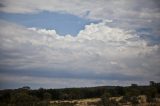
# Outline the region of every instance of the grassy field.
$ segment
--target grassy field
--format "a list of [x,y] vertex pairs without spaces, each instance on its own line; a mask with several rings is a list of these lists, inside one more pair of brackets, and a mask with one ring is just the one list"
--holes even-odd
[[101,100],[100,98],[93,98],[91,99],[86,99],[72,100],[63,100],[65,101],[60,100],[54,101],[50,101],[51,106],[101,106],[101,102],[100,104]]
[[[93,98],[89,99],[85,99],[73,100],[64,100],[50,101],[50,106],[103,106],[100,98]],[[160,103],[149,103],[145,102],[140,104],[134,105],[130,103],[115,105],[110,105],[113,106],[160,106]]]

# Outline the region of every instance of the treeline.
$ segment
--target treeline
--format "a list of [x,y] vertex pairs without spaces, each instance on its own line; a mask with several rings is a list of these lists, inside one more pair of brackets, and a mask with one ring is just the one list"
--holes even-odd
[[[109,86],[97,87],[79,88],[74,88],[56,89],[47,89],[41,88],[37,90],[31,90],[30,87],[24,87],[17,89],[0,90],[0,104],[11,104],[24,103],[37,104],[37,106],[38,106],[38,103],[45,104],[46,104],[51,100],[69,100],[76,99],[95,98],[101,98],[104,94],[108,93],[110,97],[120,96],[131,97],[141,95],[145,95],[149,98],[155,98],[155,97],[160,95],[160,86],[158,85],[152,85],[154,84],[147,86],[139,86],[135,84],[131,84],[133,85],[127,87],[115,86]],[[18,106],[17,104],[16,106]],[[27,106],[29,106],[28,104]]]

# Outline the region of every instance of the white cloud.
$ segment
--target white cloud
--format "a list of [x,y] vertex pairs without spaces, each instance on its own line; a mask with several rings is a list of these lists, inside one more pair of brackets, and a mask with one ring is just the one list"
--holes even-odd
[[143,19],[150,18],[155,18],[155,19],[160,17],[158,5],[159,5],[159,2],[156,0],[151,0],[153,1],[147,0],[140,0],[142,1],[136,0],[97,0],[99,1],[95,0],[64,0],[58,1],[60,0],[26,0],[1,0],[1,2],[0,3],[4,6],[1,6],[1,11],[5,12],[14,13],[32,13],[44,11],[59,12],[64,13],[68,13],[80,16],[81,17],[85,16],[86,17],[93,19],[108,19],[106,18],[113,19],[119,19],[123,17],[124,18],[130,19],[139,18]]
[[[102,75],[104,80],[107,75],[113,75],[124,76],[129,82],[129,76],[133,77],[132,81],[137,77],[148,80],[159,80],[159,63],[160,63],[158,51],[159,51],[159,45],[149,45],[148,41],[141,39],[137,33],[133,31],[129,31],[118,28],[114,28],[108,27],[103,21],[102,23],[86,25],[85,29],[80,31],[78,35],[74,37],[69,35],[65,36],[58,35],[55,30],[51,30],[31,28],[27,28],[11,23],[0,21],[0,49],[1,57],[0,64],[1,68],[12,69],[18,70],[33,69],[49,70],[53,73],[58,70],[63,73],[64,72],[74,73],[72,77],[75,75],[80,74],[81,77],[87,75],[89,76],[89,73],[91,73],[95,76],[97,76],[92,79],[100,78]],[[116,77],[112,79],[116,81]]]
[[[126,29],[134,29],[149,28],[153,30],[153,33],[151,33],[152,36],[156,34],[154,33],[159,31],[160,10],[159,6],[160,4],[159,0],[140,0],[142,1],[136,0],[44,0],[15,0],[1,0],[0,3],[1,5],[0,10],[1,12],[12,13],[28,14],[37,13],[44,12],[42,11],[56,12],[64,14],[70,14],[75,15],[79,17],[85,18],[93,20],[105,20],[109,22],[108,25],[115,27]],[[159,37],[160,33],[157,34]]]
[[[30,70],[36,71],[39,73],[38,69],[49,72],[50,71],[54,73],[56,71],[72,73],[71,78],[46,78],[42,74],[42,78],[27,76],[18,76],[17,80],[12,74],[9,79],[6,74],[0,80],[0,81],[9,82],[13,81],[21,83],[33,82],[35,84],[40,82],[38,81],[44,81],[48,84],[54,82],[57,87],[63,87],[71,83],[75,86],[84,85],[84,83],[89,86],[94,86],[100,84],[116,84],[133,82],[138,80],[142,82],[153,80],[159,81],[160,58],[159,51],[160,53],[159,44],[150,44],[150,39],[146,40],[139,37],[142,35],[147,35],[158,38],[160,34],[159,30],[160,10],[159,6],[160,2],[156,0],[87,0],[18,0],[0,0],[0,11],[8,13],[29,14],[34,14],[45,11],[76,15],[76,16],[93,20],[102,20],[101,23],[86,25],[84,30],[82,30],[74,37],[70,35],[62,36],[57,34],[55,30],[51,30],[32,28],[27,28],[10,22],[0,21],[0,68],[12,71],[19,70],[23,71]],[[134,29],[142,29],[147,28],[152,30],[152,32],[141,31],[137,33]],[[109,76],[113,77],[107,79]],[[65,81],[69,83],[64,84]],[[73,76],[79,76],[76,78]]]

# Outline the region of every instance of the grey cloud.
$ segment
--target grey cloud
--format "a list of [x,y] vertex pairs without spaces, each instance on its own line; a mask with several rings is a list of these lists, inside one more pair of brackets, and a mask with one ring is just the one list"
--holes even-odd
[[[48,83],[50,83],[49,79],[67,79],[71,81],[75,79],[80,80],[84,80],[89,82],[95,80],[104,84],[103,81],[110,82],[119,80],[120,81],[141,81],[145,82],[151,80],[159,81],[159,62],[160,64],[159,56],[159,45],[155,44],[149,45],[149,42],[139,37],[138,33],[131,31],[121,29],[117,28],[108,27],[105,23],[101,23],[86,25],[85,29],[81,31],[75,38],[69,35],[65,36],[60,36],[53,30],[30,28],[29,29],[22,26],[7,22],[1,21],[0,28],[0,55],[0,59],[0,74],[6,74],[12,76],[16,76],[23,79],[24,77],[24,83],[30,83],[29,77],[40,79],[45,78]],[[4,78],[2,80],[12,81]],[[25,80],[26,76],[28,80]]]
[[123,80],[125,81],[119,80],[102,80],[86,79],[68,78],[52,78],[38,77],[22,76],[18,76],[12,75],[14,76],[8,75],[3,74],[3,75],[4,76],[0,75],[3,80],[1,80],[1,84],[2,84],[0,87],[1,89],[6,88],[15,88],[24,86],[24,83],[30,86],[35,89],[42,87],[49,88],[58,88],[75,87],[86,87],[97,86],[112,85],[116,85],[127,86],[131,84],[131,83],[135,83],[143,85],[148,84],[148,81],[129,81]]
[[[40,80],[46,82],[46,86],[53,81],[57,87],[67,86],[62,82],[67,81],[75,86],[83,85],[85,81],[86,86],[95,86],[97,83],[102,84],[111,83],[119,84],[118,79],[122,82],[132,82],[146,83],[146,81],[152,80],[159,81],[160,57],[159,53],[160,49],[159,40],[160,42],[160,34],[159,30],[160,24],[160,4],[159,0],[86,0],[65,0],[61,1],[57,0],[45,0],[47,1],[39,0],[23,0],[19,1],[15,0],[0,0],[0,11],[2,12],[23,14],[34,13],[45,11],[65,13],[74,15],[92,20],[101,20],[102,22],[95,24],[86,25],[84,30],[82,30],[74,37],[70,35],[62,36],[58,35],[55,30],[38,29],[34,28],[29,28],[0,20],[0,73],[2,77],[0,80],[1,82],[5,81],[9,83],[14,79],[14,83],[18,82],[21,86],[23,82],[19,82],[19,78],[26,83],[33,85],[44,85],[36,80]],[[5,78],[5,76],[10,76],[10,79]],[[79,82],[76,85],[75,81]]]
[[0,8],[4,7],[6,6],[2,3],[0,3]]
[[[1,72],[1,74],[17,76],[17,77],[24,76],[37,77],[42,78],[40,77],[49,78],[55,78],[62,79],[60,78],[64,79],[62,78],[71,79],[77,79],[94,80],[111,80],[109,81],[116,80],[123,81],[127,80],[130,81],[135,80],[133,81],[138,81],[142,80],[141,81],[145,80],[144,77],[144,76],[125,75],[121,73],[114,73],[114,72],[106,74],[102,73],[103,74],[99,73],[99,74],[92,72],[93,73],[86,71],[87,72],[82,72],[75,70],[57,70],[41,69],[43,68],[39,69],[22,69],[20,70],[8,68],[8,69],[4,67],[2,68],[0,68]],[[149,77],[148,80],[150,79]]]

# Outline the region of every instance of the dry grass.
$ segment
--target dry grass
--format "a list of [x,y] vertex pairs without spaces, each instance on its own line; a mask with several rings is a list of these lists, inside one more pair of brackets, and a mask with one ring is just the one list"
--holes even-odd
[[[91,99],[86,99],[72,100],[62,100],[50,101],[50,103],[51,105],[49,106],[102,106],[101,101],[101,99],[99,98],[89,98]],[[154,103],[146,103],[146,99],[145,101],[146,98],[143,96],[141,96],[141,100],[144,102],[140,102],[142,103],[135,106],[160,106],[160,102]],[[129,101],[128,103],[124,103],[119,105],[120,106],[133,106]],[[109,99],[114,99],[118,101],[123,98],[121,97],[112,97]]]
[[86,99],[72,100],[63,100],[65,101],[60,100],[54,101],[50,101],[51,104],[54,104],[60,106],[58,105],[62,106],[60,105],[63,104],[67,105],[68,104],[69,105],[70,103],[70,106],[72,105],[75,106],[97,106],[98,104],[101,100],[100,98],[94,98],[90,99]]

